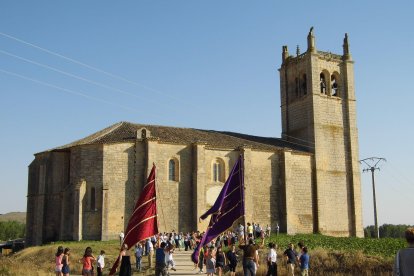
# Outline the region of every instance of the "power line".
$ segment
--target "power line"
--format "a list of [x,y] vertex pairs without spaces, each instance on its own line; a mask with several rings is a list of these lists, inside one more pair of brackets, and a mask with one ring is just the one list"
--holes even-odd
[[[140,97],[134,94],[121,89],[120,89],[110,86],[82,77],[78,75],[72,74],[67,72],[48,65],[34,61],[35,60],[28,59],[11,53],[0,49],[0,53],[21,60],[47,69],[79,80],[104,88],[110,90],[140,99],[142,99],[142,97]],[[146,97],[144,98],[150,102],[159,104],[159,103],[153,100],[148,100]]]
[[175,97],[173,97],[168,94],[162,92],[158,90],[141,84],[130,80],[118,75],[109,72],[96,67],[85,63],[80,61],[63,55],[48,49],[41,47],[37,45],[18,38],[11,35],[0,32],[0,35],[16,41],[23,44],[27,45],[49,54],[66,60],[76,64],[80,65],[89,69],[106,75],[119,80],[135,85],[163,96],[169,97],[169,98],[186,104],[192,106],[192,105]]
[[414,187],[414,185],[413,180],[408,178],[404,173],[400,171],[397,167],[393,166],[392,162],[390,163],[389,164],[390,168],[396,171],[396,175],[397,174],[400,181],[405,182],[408,184],[410,184],[406,186]]
[[292,136],[285,134],[282,135],[285,136],[292,138],[296,140],[305,142],[309,144],[314,145],[315,143],[311,141],[303,139],[297,138],[299,137]]
[[[103,103],[116,106],[131,112],[135,112],[140,113],[136,109],[114,103],[114,102],[91,96],[81,92],[65,88],[52,84],[35,79],[16,73],[1,69],[0,68],[0,72],[20,78],[29,81],[59,90],[63,91],[67,93],[79,96],[86,98],[90,100],[98,101]],[[162,117],[154,116],[160,119]]]

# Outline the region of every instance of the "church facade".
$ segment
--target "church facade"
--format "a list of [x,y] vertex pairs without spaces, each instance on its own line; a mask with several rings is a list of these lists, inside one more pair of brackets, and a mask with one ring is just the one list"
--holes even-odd
[[242,155],[244,159],[245,199],[245,220],[274,228],[278,223],[281,231],[291,234],[300,233],[319,233],[336,236],[363,236],[360,177],[358,158],[358,133],[356,125],[356,107],[353,74],[353,63],[349,50],[348,38],[345,34],[342,56],[317,50],[312,28],[308,35],[308,50],[301,54],[298,49],[295,56],[289,55],[287,46],[283,46],[280,80],[282,123],[282,138],[269,138],[229,132],[148,125],[120,122],[82,139],[61,147],[35,154],[35,158],[29,166],[26,242],[30,246],[58,240],[102,240],[117,239],[120,231],[125,229],[135,204],[153,164],[157,165],[157,203],[159,231],[205,231],[208,221],[199,222],[198,218],[212,206],[237,158]]

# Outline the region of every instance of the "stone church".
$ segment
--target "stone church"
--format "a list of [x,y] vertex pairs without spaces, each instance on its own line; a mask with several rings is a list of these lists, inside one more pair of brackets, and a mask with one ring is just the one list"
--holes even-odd
[[319,233],[336,236],[363,236],[360,177],[358,158],[358,133],[356,123],[356,105],[354,88],[353,63],[350,53],[347,34],[344,39],[342,55],[317,50],[312,28],[307,36],[307,52],[290,55],[287,46],[283,46],[280,73],[280,88],[282,123],[282,138],[271,138],[221,131],[181,128],[120,122],[70,144],[35,154],[35,158],[29,166],[26,241],[29,246],[57,240],[103,240],[116,239],[120,231],[125,229],[134,206],[154,162],[157,167],[157,194],[159,231],[178,231],[205,230],[209,220],[199,222],[198,217],[212,206],[230,171],[240,154],[244,156],[245,197],[246,221],[269,225],[273,228],[279,223],[281,231],[289,234],[302,233]]

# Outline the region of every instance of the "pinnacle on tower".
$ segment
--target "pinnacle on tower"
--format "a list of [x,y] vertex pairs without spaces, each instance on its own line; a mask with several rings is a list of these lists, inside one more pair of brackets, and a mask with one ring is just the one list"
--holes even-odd
[[298,44],[296,50],[296,55],[299,56],[300,54],[300,49]]
[[286,45],[282,47],[282,62],[283,62],[289,57],[288,46],[286,46]]
[[348,35],[346,32],[345,35],[343,43],[343,59],[346,60],[351,60],[351,55],[349,50],[349,46]]
[[315,38],[313,31],[313,27],[311,27],[307,37],[308,47],[307,51],[309,52],[316,53]]

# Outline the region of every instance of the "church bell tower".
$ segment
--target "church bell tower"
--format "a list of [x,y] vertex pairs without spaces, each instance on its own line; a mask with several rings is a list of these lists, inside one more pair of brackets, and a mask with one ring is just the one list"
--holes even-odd
[[349,49],[348,34],[343,41],[343,54],[339,55],[328,52],[318,51],[316,47],[314,32],[312,26],[307,37],[307,51],[301,54],[298,46],[295,57],[289,54],[287,45],[282,48],[282,64],[280,70],[280,81],[282,124],[282,139],[305,147],[314,154],[313,161],[312,199],[313,203],[314,231],[329,235],[340,236],[363,236],[361,191],[359,163],[358,134],[356,123],[356,99],[355,101],[353,63]]

